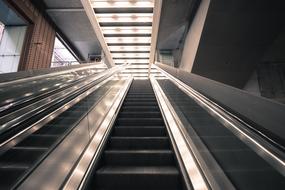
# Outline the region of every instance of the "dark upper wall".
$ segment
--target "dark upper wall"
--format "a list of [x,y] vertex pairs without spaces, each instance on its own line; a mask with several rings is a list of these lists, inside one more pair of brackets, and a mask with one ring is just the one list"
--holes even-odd
[[6,3],[12,8],[23,18],[29,23],[21,57],[19,67],[19,71],[37,69],[46,68],[50,67],[53,51],[54,43],[56,32],[54,28],[50,22],[43,15],[31,2],[30,0],[7,0]]
[[[285,14],[284,7],[285,1],[281,0],[221,0],[211,0],[206,17],[205,24],[201,23],[203,30],[194,62],[189,61],[189,65],[193,64],[191,72],[201,75],[208,78],[234,86],[239,88],[243,88],[255,69],[258,63],[262,62],[267,57],[264,57],[269,50],[276,41],[285,26],[284,22]],[[280,46],[275,46],[279,51],[279,55],[284,55],[284,49],[280,50]],[[183,54],[192,54],[185,46]],[[275,56],[272,52],[271,59]],[[189,31],[191,32],[191,26]]]

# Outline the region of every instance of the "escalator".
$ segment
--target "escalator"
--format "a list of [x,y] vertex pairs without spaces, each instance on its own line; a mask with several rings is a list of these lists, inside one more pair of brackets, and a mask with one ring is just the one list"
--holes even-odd
[[[205,148],[198,149],[199,154],[206,155],[205,152],[209,152],[214,158],[236,189],[257,189],[261,190],[274,189],[284,189],[285,183],[285,178],[281,171],[285,168],[278,168],[263,158],[258,153],[263,151],[261,149],[255,150],[247,144],[245,138],[240,138],[235,134],[223,123],[219,121],[216,117],[212,115],[190,97],[178,88],[175,84],[168,80],[159,80],[158,82],[164,92],[177,113],[180,113],[179,117],[184,119],[184,125],[189,135],[193,142],[197,142],[200,140],[205,144]],[[209,169],[209,172],[213,173],[213,175],[220,175],[215,169]],[[194,129],[195,133],[192,132]]]
[[7,151],[0,155],[0,177],[1,181],[0,185],[0,189],[11,189],[15,188],[30,174],[53,149],[75,128],[78,123],[88,112],[101,97],[109,90],[111,86],[118,82],[114,80],[111,80],[104,85],[100,87],[84,99],[79,102],[61,114],[53,120],[25,138],[19,143],[14,146]]
[[94,168],[89,177],[88,182],[85,186],[85,189],[178,189],[185,189],[185,184],[171,143],[153,91],[149,80],[134,80],[124,101],[111,133],[107,141],[99,161]]
[[[123,100],[127,88],[122,88],[121,92],[122,96],[116,99],[123,104],[120,108],[113,103],[117,114],[113,115],[103,138],[97,139],[101,147],[92,152],[88,152],[88,147],[99,131],[90,134],[89,122],[84,130],[88,132],[88,142],[81,148],[81,152],[73,166],[74,170],[67,171],[60,187],[64,186],[80,161],[84,156],[83,148],[87,155],[92,155],[95,161],[86,164],[86,168],[81,171],[85,175],[78,182],[80,189],[124,189],[151,189],[187,189],[194,184],[185,164],[182,154],[172,131],[173,127],[166,116],[158,90],[153,82],[146,80],[133,80]],[[261,154],[246,143],[243,139],[233,132],[222,122],[192,97],[182,91],[182,87],[169,80],[158,80],[157,82],[169,103],[178,117],[189,138],[197,145],[202,142],[204,146],[198,146],[197,152],[192,152],[195,157],[195,162],[202,163],[200,158],[212,161],[206,156],[210,155],[221,170],[214,167],[213,162],[207,162],[210,166],[206,172],[200,165],[199,169],[206,182],[206,189],[282,189],[285,185],[284,174],[284,168],[278,168],[264,158]],[[33,182],[33,175],[35,170],[39,171],[41,165],[59,145],[75,128],[82,118],[86,116],[97,102],[114,86],[119,89],[124,82],[109,80],[86,97],[39,129],[30,134],[14,145],[7,151],[0,153],[0,189],[16,189],[26,182],[28,177]],[[223,185],[218,188],[212,188],[207,174],[211,174],[216,181]],[[224,181],[217,178],[222,172],[226,180],[230,181],[231,187],[223,186]],[[41,183],[35,182],[35,189],[42,188]],[[49,175],[55,175],[54,171],[47,169]],[[43,179],[51,184],[55,182],[48,179]],[[75,144],[70,144],[72,150]],[[130,79],[126,86],[130,84]],[[155,94],[152,87],[154,86]],[[91,118],[95,120],[99,118]]]

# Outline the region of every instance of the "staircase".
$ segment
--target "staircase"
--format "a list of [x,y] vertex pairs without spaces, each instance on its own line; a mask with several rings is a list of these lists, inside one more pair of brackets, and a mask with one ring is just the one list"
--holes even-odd
[[179,189],[183,189],[183,183],[179,168],[177,167],[177,163],[165,125],[162,117],[152,88],[148,80],[135,80],[132,84],[121,109],[98,166],[95,171],[92,178],[88,189],[117,189]]

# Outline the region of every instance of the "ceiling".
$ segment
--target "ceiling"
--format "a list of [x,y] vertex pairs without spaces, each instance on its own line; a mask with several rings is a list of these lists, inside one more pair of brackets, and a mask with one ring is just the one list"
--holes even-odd
[[193,66],[192,72],[223,83],[240,88],[243,88],[256,68],[259,62],[261,62],[265,53],[270,47],[285,26],[284,22],[285,14],[284,9],[285,1],[275,0],[270,1],[266,0],[253,1],[243,0],[212,0],[209,7],[200,42]]
[[0,22],[7,26],[19,26],[26,25],[25,21],[21,18],[16,15],[14,11],[9,8],[3,1],[0,1]]
[[101,55],[101,47],[93,29],[80,1],[81,0],[44,0],[46,7],[46,11],[53,21],[62,32],[66,36],[69,41],[77,50],[81,55],[84,59],[83,61],[87,61],[90,54],[91,55]]

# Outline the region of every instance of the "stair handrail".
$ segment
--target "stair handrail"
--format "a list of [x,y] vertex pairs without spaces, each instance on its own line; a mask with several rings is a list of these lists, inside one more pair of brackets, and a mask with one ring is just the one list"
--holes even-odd
[[[33,124],[25,126],[26,122],[27,121],[35,116],[40,113],[44,113],[45,117],[47,117],[48,113],[45,114],[50,108],[68,101],[71,99],[76,99],[79,95],[83,93],[97,84],[113,76],[118,73],[122,70],[126,68],[127,64],[117,66],[109,69],[99,74],[87,79],[72,87],[52,95],[21,109],[17,111],[12,119],[10,115],[5,116],[0,118],[0,122],[2,122],[0,126],[0,131],[1,137],[6,133],[11,132],[12,134],[7,137],[3,138],[0,145],[0,149],[8,143],[12,141],[14,137],[18,133],[22,133],[22,131],[25,131],[33,126]],[[15,131],[17,127],[21,126],[22,123],[25,127]]]
[[285,152],[278,147],[263,137],[262,132],[257,133],[250,129],[254,128],[248,124],[237,117],[219,105],[191,87],[156,65],[153,66],[160,71],[172,82],[185,93],[193,99],[197,103],[205,109],[212,115],[216,117],[220,122],[225,124],[229,130],[237,136],[241,140],[250,147],[260,156],[264,159],[272,166],[283,175],[285,176]]

